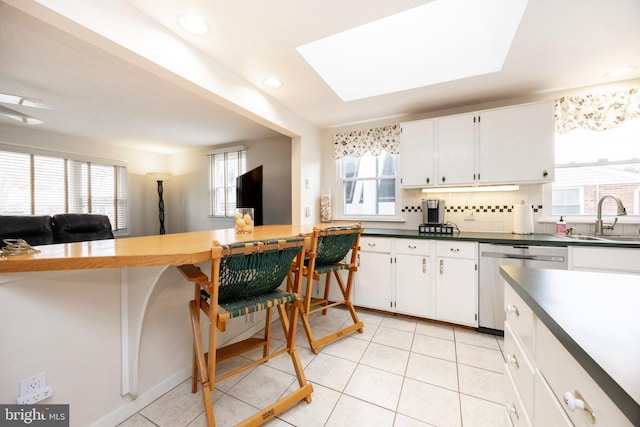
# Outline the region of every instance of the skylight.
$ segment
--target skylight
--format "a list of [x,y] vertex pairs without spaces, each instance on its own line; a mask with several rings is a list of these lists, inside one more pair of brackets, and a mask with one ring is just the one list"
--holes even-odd
[[327,37],[298,47],[297,50],[343,101],[350,101],[495,72],[501,70],[527,4],[528,0],[434,0],[424,5]]

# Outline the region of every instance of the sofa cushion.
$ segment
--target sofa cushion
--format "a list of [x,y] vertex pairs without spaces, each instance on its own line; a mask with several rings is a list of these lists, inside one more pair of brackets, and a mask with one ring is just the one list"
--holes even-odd
[[51,217],[47,215],[15,215],[0,215],[0,247],[5,247],[4,239],[23,239],[32,246],[48,244],[54,243],[54,236],[51,224]]
[[84,241],[110,239],[114,238],[109,218],[105,215],[93,214],[57,214],[52,216],[52,225],[55,241],[58,243],[66,243]]

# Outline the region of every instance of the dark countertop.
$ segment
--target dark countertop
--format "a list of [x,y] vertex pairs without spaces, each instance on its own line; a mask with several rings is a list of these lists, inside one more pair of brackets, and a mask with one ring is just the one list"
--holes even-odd
[[400,229],[393,229],[371,228],[365,227],[363,235],[368,236],[406,238],[418,238],[423,239],[446,240],[475,241],[473,242],[497,244],[544,246],[581,246],[604,247],[640,248],[640,244],[636,243],[605,241],[595,241],[577,240],[553,234],[546,234],[538,233],[523,235],[508,233],[484,232],[458,232],[454,231],[453,234],[437,234],[419,233],[418,230]]
[[640,312],[637,306],[640,299],[640,277],[631,275],[540,269],[502,266],[500,273],[508,283],[532,309],[537,316],[634,425],[640,426]]

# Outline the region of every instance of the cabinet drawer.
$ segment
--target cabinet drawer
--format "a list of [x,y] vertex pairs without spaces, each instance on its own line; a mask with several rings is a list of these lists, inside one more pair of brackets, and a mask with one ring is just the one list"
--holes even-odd
[[382,237],[368,237],[362,236],[359,243],[361,251],[376,252],[391,253],[391,239]]
[[431,251],[431,243],[429,240],[413,239],[397,239],[395,249],[397,254],[406,254],[425,255],[429,255]]
[[533,312],[529,307],[512,288],[509,284],[504,283],[505,296],[504,300],[506,316],[506,321],[513,332],[517,335],[524,350],[533,362],[534,350],[534,339],[535,317]]
[[534,425],[537,427],[545,427],[549,426],[560,427],[571,427],[573,425],[569,419],[544,378],[542,373],[538,372],[534,378],[535,400]]
[[[588,425],[593,426],[614,426],[619,427],[632,425],[631,423],[583,368],[578,363],[540,320],[537,320],[536,331],[536,363],[554,394],[573,423],[578,426]],[[564,398],[568,393],[570,397],[577,397],[576,390],[582,399],[592,410],[595,415],[595,424],[590,418],[588,411],[575,408],[571,410],[569,401]]]
[[511,376],[508,370],[504,374],[506,396],[505,397],[507,402],[505,408],[508,417],[514,427],[531,427],[532,424]]
[[534,406],[534,382],[535,370],[529,359],[523,351],[519,342],[515,335],[507,323],[505,325],[504,346],[505,362],[506,370],[508,370],[519,392],[523,404],[528,414],[533,414]]
[[477,243],[450,241],[436,241],[436,250],[437,256],[442,257],[473,259],[477,259]]

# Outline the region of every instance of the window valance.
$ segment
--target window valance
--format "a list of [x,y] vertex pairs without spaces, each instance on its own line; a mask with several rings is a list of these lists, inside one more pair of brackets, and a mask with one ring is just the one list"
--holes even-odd
[[640,95],[637,87],[576,96],[566,96],[555,100],[555,127],[557,132],[564,134],[576,128],[585,128],[600,131],[612,128],[619,125],[626,120],[636,117],[640,117]]
[[399,154],[399,150],[401,130],[400,125],[392,125],[364,130],[339,133],[334,136],[334,157],[337,159],[348,156],[352,156],[359,157],[368,152],[375,156],[379,155],[382,150],[392,154]]

